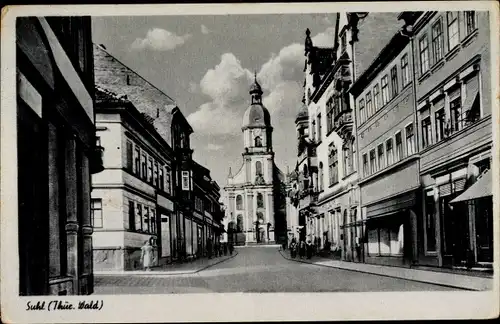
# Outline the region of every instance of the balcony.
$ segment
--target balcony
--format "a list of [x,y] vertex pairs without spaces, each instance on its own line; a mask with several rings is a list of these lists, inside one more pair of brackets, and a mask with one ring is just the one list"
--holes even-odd
[[352,132],[353,124],[352,114],[352,110],[348,109],[350,110],[344,110],[335,116],[334,120],[333,131],[340,135],[342,138],[344,134],[349,134]]
[[103,161],[103,157],[104,147],[100,146],[95,146],[93,150],[91,151],[90,156],[90,170],[91,174],[95,174],[100,172],[104,170]]

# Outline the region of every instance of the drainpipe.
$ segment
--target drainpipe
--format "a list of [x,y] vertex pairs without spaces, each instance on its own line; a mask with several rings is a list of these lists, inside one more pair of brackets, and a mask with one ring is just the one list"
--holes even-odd
[[[405,25],[402,30],[399,31],[402,36],[407,37],[410,41],[411,64],[412,68],[411,78],[413,95],[412,97],[413,101],[414,111],[415,139],[416,144],[415,151],[418,154],[420,150],[420,129],[418,121],[417,97],[416,81],[416,73],[415,58],[413,25]],[[412,249],[412,259],[411,261],[413,265],[418,262],[418,237],[417,228],[415,230],[410,232],[415,233],[412,237],[413,244]],[[410,219],[410,226],[417,226],[418,220],[415,219],[415,224],[413,224],[412,217]],[[420,171],[420,166],[418,168]]]

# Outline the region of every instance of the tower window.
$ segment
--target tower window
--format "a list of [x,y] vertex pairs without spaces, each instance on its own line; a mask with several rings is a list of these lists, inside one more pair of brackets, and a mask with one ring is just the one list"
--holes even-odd
[[262,141],[260,136],[256,136],[258,137],[255,137],[255,147],[262,147]]

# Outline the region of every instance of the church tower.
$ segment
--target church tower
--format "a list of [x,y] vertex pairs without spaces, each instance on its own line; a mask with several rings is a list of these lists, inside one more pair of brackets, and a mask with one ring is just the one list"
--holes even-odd
[[254,81],[249,90],[250,98],[250,104],[244,114],[242,122],[243,148],[242,152],[243,164],[241,168],[235,175],[229,173],[227,185],[224,189],[228,198],[226,214],[228,234],[228,240],[233,239],[236,244],[261,243],[276,242],[275,231],[275,221],[278,220],[278,226],[277,230],[281,231],[282,224],[280,211],[281,205],[279,190],[281,182],[284,178],[283,174],[276,166],[274,162],[275,155],[272,145],[272,130],[270,112],[262,104],[262,90],[255,75]]

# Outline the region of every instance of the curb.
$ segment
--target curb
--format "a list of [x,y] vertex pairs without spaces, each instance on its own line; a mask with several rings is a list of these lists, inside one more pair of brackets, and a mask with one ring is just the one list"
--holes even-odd
[[235,253],[227,258],[195,270],[190,270],[184,271],[180,270],[179,272],[171,271],[150,271],[147,273],[135,273],[131,271],[129,272],[125,272],[117,274],[118,273],[104,273],[106,272],[98,273],[94,273],[95,276],[128,276],[130,275],[138,277],[143,276],[143,277],[170,276],[196,274],[201,271],[205,270],[213,266],[229,260],[235,257],[235,256],[239,254],[235,250]]
[[320,266],[354,272],[370,274],[385,277],[391,278],[395,278],[409,281],[430,284],[450,288],[459,289],[467,291],[486,291],[480,289],[468,288],[456,285],[437,283],[430,281],[420,280],[414,279],[410,279],[398,277],[366,271],[355,269],[348,269],[340,267],[322,264],[318,264],[310,262],[294,259],[288,257],[283,254],[281,250],[279,252],[281,256],[285,259],[296,262],[308,264],[316,266]]

